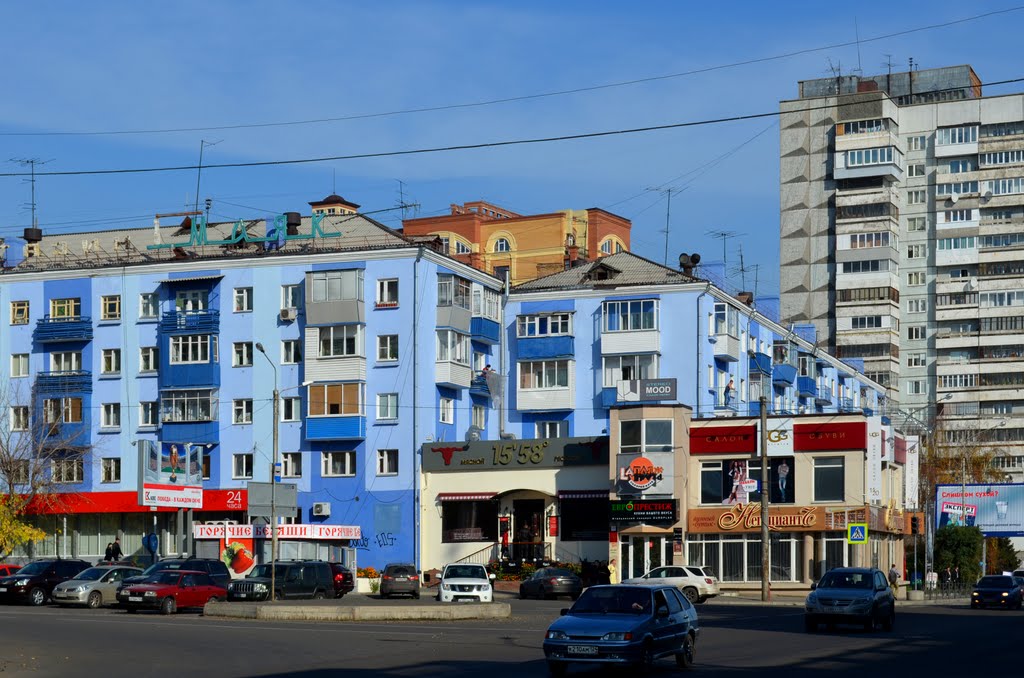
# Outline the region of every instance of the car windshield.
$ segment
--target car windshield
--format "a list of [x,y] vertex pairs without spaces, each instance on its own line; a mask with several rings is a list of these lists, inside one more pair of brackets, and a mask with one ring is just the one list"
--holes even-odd
[[[246,576],[249,578],[270,578],[272,573],[271,564],[262,564],[257,566]],[[274,569],[274,576],[278,578],[282,578],[286,575],[287,566],[278,563]]]
[[983,588],[994,588],[999,589],[1010,588],[1014,586],[1013,578],[1006,576],[985,576],[980,579],[977,586]]
[[460,566],[449,566],[445,571],[444,578],[458,578],[481,579],[488,579],[487,574],[482,566],[464,565]]
[[162,571],[182,569],[183,561],[161,561],[150,566],[141,574],[146,575],[153,575]]
[[414,574],[416,570],[411,566],[390,566],[386,568],[385,573],[391,576],[406,576]]
[[179,573],[171,571],[164,571],[153,574],[145,579],[144,583],[149,584],[172,585],[177,585],[180,576]]
[[100,579],[107,571],[106,569],[93,567],[95,568],[89,568],[76,575],[73,579],[78,580],[94,581]]
[[830,572],[825,574],[819,583],[817,588],[854,589],[868,589],[872,588],[872,577],[870,573],[864,572]]
[[651,592],[648,587],[622,586],[624,587],[599,587],[586,589],[570,610],[572,614],[601,614],[616,613],[639,614],[649,613],[651,609]]
[[45,573],[50,566],[52,562],[44,561],[39,561],[37,562],[30,563],[18,571],[18,575],[32,575]]
[[569,570],[565,569],[557,568],[547,570],[548,576],[557,577],[571,577],[575,574]]

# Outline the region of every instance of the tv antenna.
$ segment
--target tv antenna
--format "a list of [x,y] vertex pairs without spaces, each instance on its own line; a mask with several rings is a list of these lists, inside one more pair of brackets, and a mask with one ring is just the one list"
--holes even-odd
[[666,217],[665,228],[661,230],[664,234],[664,256],[663,265],[667,267],[668,263],[670,225],[670,213],[672,194],[677,193],[685,189],[679,189],[671,187],[665,188],[654,187],[645,189],[648,191],[663,193],[667,197],[666,212]]
[[37,158],[11,158],[9,162],[14,162],[24,166],[30,167],[30,178],[26,180],[31,185],[31,199],[27,206],[31,209],[31,220],[30,224],[32,228],[37,228],[36,210],[37,206],[35,195],[35,170],[37,165],[45,165],[54,159],[44,160]]
[[199,201],[200,185],[203,155],[203,151],[206,146],[213,146],[222,142],[224,140],[211,141],[201,140],[197,177],[197,185],[193,210],[195,212],[199,213]]
[[742,290],[747,290],[746,275],[748,272],[752,272],[754,276],[754,282],[753,289],[754,297],[757,298],[758,276],[759,264],[754,264],[746,265],[743,254],[742,245],[739,245],[739,265],[730,270],[730,274],[734,275],[739,274],[741,280]]
[[734,231],[722,230],[708,230],[706,235],[722,240],[723,254],[723,267],[727,267],[727,244],[728,240],[742,234]]

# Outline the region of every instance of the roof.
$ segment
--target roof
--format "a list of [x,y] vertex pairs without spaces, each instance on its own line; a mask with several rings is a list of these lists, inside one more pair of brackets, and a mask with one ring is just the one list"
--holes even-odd
[[335,204],[339,204],[358,209],[360,205],[348,201],[336,194],[330,194],[322,200],[307,203],[312,206],[319,206]]
[[695,282],[698,280],[679,271],[662,265],[630,252],[620,252],[556,273],[517,285],[513,291],[533,291],[557,289],[587,288],[591,289],[637,285],[680,284]]

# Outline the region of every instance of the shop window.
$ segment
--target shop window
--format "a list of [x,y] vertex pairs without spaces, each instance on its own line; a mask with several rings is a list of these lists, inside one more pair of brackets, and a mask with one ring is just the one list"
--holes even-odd
[[608,538],[608,503],[607,499],[561,499],[560,504],[561,541],[602,541]]
[[[489,501],[451,501],[442,503],[442,543],[473,542],[477,541],[494,542],[498,541],[498,502]],[[607,523],[604,530],[607,531]]]

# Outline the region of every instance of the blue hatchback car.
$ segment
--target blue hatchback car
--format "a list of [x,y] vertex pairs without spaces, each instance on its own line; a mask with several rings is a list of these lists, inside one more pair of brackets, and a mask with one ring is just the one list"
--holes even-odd
[[590,587],[583,592],[572,608],[562,611],[562,616],[549,627],[542,645],[550,672],[556,676],[564,674],[569,664],[635,664],[648,667],[661,657],[674,656],[679,667],[688,669],[694,661],[695,644],[700,632],[695,607],[673,586],[602,585]]

